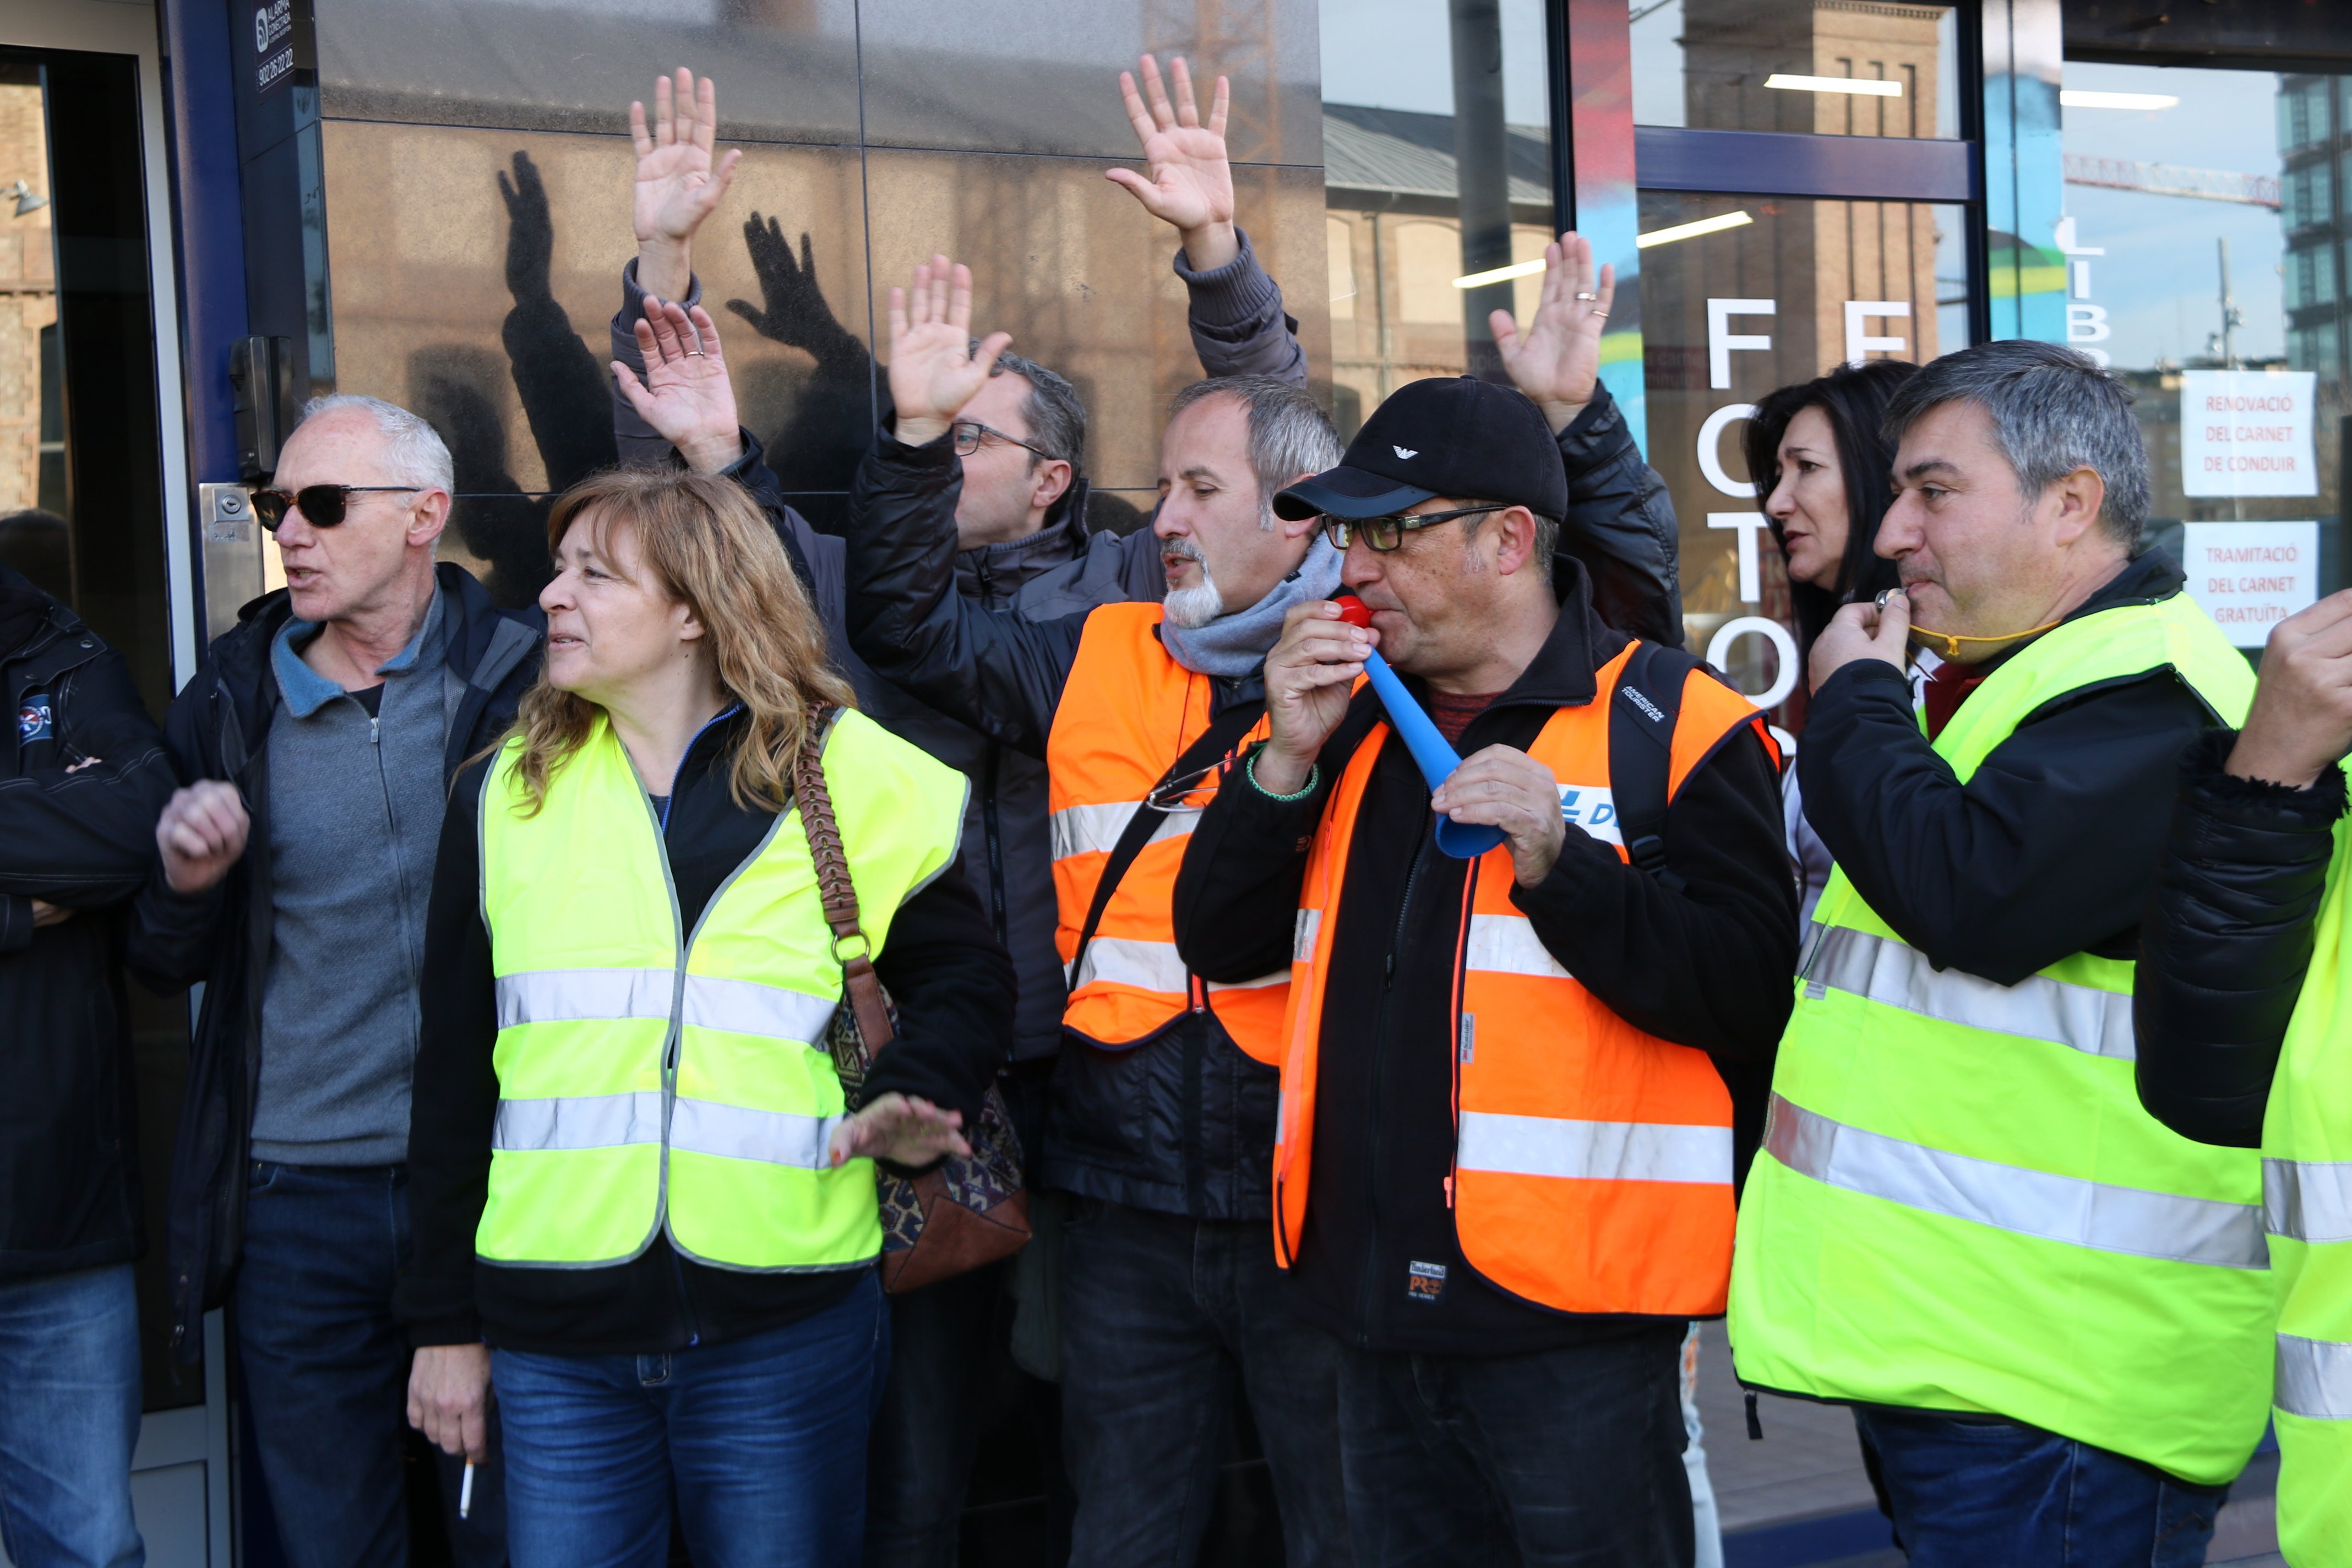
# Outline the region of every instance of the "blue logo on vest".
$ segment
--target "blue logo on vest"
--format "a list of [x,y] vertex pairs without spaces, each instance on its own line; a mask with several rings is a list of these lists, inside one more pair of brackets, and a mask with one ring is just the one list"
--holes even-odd
[[34,693],[27,696],[20,705],[18,716],[19,742],[21,745],[51,739],[53,734],[51,700],[47,693]]

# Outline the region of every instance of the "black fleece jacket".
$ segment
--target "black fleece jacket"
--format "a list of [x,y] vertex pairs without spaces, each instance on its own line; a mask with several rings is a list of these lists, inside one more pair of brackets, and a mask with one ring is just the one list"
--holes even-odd
[[[1361,1349],[1465,1356],[1523,1353],[1630,1331],[1648,1319],[1559,1314],[1507,1295],[1475,1275],[1461,1256],[1444,1192],[1453,1157],[1454,958],[1469,867],[1437,851],[1429,789],[1402,742],[1391,732],[1372,771],[1350,846],[1321,1024],[1313,1173],[1292,1299],[1309,1319]],[[1664,831],[1670,866],[1687,884],[1678,891],[1621,860],[1612,846],[1572,830],[1549,877],[1510,894],[1548,951],[1606,1005],[1640,1028],[1715,1056],[1739,1101],[1755,1106],[1792,1002],[1797,901],[1781,844],[1777,772],[1764,745],[1745,729],[1691,774],[1670,805]],[[1176,889],[1175,919],[1181,952],[1204,978],[1239,981],[1286,964],[1309,844],[1338,776],[1379,715],[1367,689],[1320,754],[1316,789],[1297,801],[1276,801],[1234,774],[1198,820]],[[1466,728],[1457,749],[1466,756],[1495,743],[1525,750],[1557,710],[1594,700],[1597,669],[1625,645],[1594,616],[1580,569],[1564,560],[1554,570],[1573,576],[1553,634],[1519,679]],[[1409,1289],[1413,1264],[1443,1266],[1445,1284],[1434,1299]]]
[[2142,922],[2135,1000],[2137,1086],[2143,1107],[2173,1131],[2205,1143],[2248,1148],[2259,1147],[2265,1110],[2285,1034],[2310,963],[2339,820],[2347,810],[2346,773],[2332,766],[2308,790],[2238,778],[2223,769],[2236,734],[2224,730],[2200,738],[2183,757],[2168,835]]
[[[2187,744],[2220,721],[2170,668],[2068,692],[2027,717],[1963,784],[1920,731],[1906,672],[1878,660],[1863,660],[1837,671],[1813,693],[1798,765],[1807,817],[1870,908],[1933,963],[2010,985],[2078,951],[2128,959],[2171,809],[2173,764]],[[2154,549],[2129,563],[2066,620],[2129,604],[2154,604],[2181,591],[2183,574],[2168,553]]]
[[[395,1310],[418,1345],[485,1340],[505,1348],[561,1354],[654,1353],[730,1341],[791,1323],[829,1307],[856,1283],[858,1270],[770,1274],[719,1269],[680,1258],[662,1236],[632,1262],[596,1269],[509,1268],[476,1261],[474,1241],[486,1199],[499,1084],[491,1058],[497,1032],[490,939],[480,914],[478,823],[487,758],[460,772],[444,823],[428,921],[409,1161],[415,1262],[395,1289]],[[866,1092],[919,1095],[977,1122],[983,1093],[1011,1048],[1012,967],[954,863],[898,910],[875,967],[899,1011],[899,1036],[877,1058]],[[761,847],[775,814],[736,806],[723,763],[738,722],[722,718],[699,734],[682,763],[667,814],[664,841],[683,924],[689,931],[723,882]]]

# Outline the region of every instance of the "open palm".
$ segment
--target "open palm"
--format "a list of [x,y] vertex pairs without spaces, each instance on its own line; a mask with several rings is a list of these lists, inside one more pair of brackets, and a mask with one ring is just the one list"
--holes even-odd
[[1601,342],[1614,293],[1614,267],[1602,266],[1595,287],[1591,243],[1570,231],[1546,247],[1546,273],[1537,310],[1523,332],[1507,310],[1493,311],[1489,321],[1504,366],[1519,390],[1545,409],[1556,430],[1592,398],[1599,373]]
[[891,289],[889,299],[889,384],[897,414],[898,440],[917,446],[936,438],[985,383],[997,358],[1011,342],[1010,334],[996,332],[975,349],[971,337],[971,284],[970,269],[940,254],[916,268],[909,289]]
[[642,102],[631,103],[630,122],[636,160],[633,210],[634,233],[641,244],[652,240],[688,241],[721,200],[742,155],[737,149],[715,158],[715,87],[709,78],[698,80],[684,68],[656,82],[653,121],[649,127]]
[[1149,179],[1123,167],[1108,170],[1108,176],[1131,192],[1151,215],[1185,232],[1233,221],[1234,197],[1224,133],[1229,104],[1229,85],[1225,77],[1217,78],[1208,122],[1202,125],[1188,66],[1181,57],[1171,61],[1174,101],[1163,85],[1155,59],[1147,54],[1139,60],[1144,76],[1141,93],[1132,73],[1120,73],[1121,93],[1150,171]]
[[716,471],[740,453],[739,412],[714,321],[699,305],[688,311],[673,302],[649,299],[635,331],[645,371],[642,380],[620,361],[612,363],[618,386],[642,417],[699,471]]

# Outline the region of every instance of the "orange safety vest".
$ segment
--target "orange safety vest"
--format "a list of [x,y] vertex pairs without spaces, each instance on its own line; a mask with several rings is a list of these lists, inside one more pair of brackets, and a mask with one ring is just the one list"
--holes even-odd
[[[1090,612],[1048,737],[1050,824],[1058,910],[1057,945],[1066,969],[1072,963],[1107,860],[1133,815],[1211,722],[1213,681],[1177,664],[1155,635],[1163,612],[1158,603],[1118,603]],[[1237,984],[1210,984],[1191,973],[1177,952],[1172,919],[1174,888],[1189,836],[1223,770],[1213,765],[1198,779],[1171,781],[1173,805],[1115,889],[1069,983],[1064,1026],[1099,1047],[1130,1048],[1192,1011],[1210,1010],[1239,1048],[1264,1064],[1278,1062],[1290,976],[1286,970]],[[1268,733],[1264,717],[1227,754],[1235,756]]]
[[[1706,1318],[1725,1311],[1734,1227],[1732,1115],[1728,1093],[1706,1053],[1646,1034],[1609,1010],[1555,960],[1509,900],[1516,875],[1507,843],[1464,866],[1465,918],[1456,935],[1454,1061],[1455,1153],[1447,1195],[1462,1255],[1475,1270],[1508,1293],[1558,1311]],[[1381,723],[1353,754],[1326,809],[1309,856],[1297,919],[1275,1165],[1277,1259],[1286,1268],[1296,1255],[1307,1215],[1323,997],[1356,816],[1389,727]],[[1635,643],[1598,672],[1599,701],[1557,710],[1529,750],[1556,777],[1565,814],[1603,840],[1616,838],[1610,767],[1611,709]],[[1686,675],[1667,769],[1667,799],[1721,745],[1749,725],[1771,745],[1757,709],[1706,672]]]

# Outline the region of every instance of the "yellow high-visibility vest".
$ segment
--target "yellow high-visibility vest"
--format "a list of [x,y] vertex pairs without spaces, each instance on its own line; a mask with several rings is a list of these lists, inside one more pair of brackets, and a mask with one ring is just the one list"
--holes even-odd
[[[478,1258],[503,1266],[594,1268],[635,1258],[665,1231],[682,1256],[729,1268],[770,1271],[846,1268],[869,1263],[882,1247],[871,1161],[827,1164],[829,1138],[845,1113],[844,1093],[824,1040],[843,988],[798,809],[780,815],[759,848],[719,887],[691,933],[682,929],[658,821],[618,739],[601,714],[584,745],[551,773],[542,810],[526,816],[514,768],[522,743],[509,739],[484,783],[479,825],[482,910],[492,944],[499,1026],[494,1059],[499,1088],[488,1200],[476,1239]],[[883,951],[895,911],[957,855],[966,780],[853,711],[841,713],[827,740],[824,766],[871,950]]]
[[[2261,1436],[2266,1415],[2273,1291],[2261,1227],[2262,1173],[2252,1152],[2203,1146],[2172,1133],[2141,1110],[2134,1083],[2133,963],[2077,952],[2008,987],[1933,963],[1872,911],[1840,869],[1820,900],[1776,1068],[1767,1137],[1742,1198],[1730,1300],[1729,1335],[1744,1382],[1819,1398],[1998,1415],[2132,1457],[2195,1483],[2233,1479]],[[2227,723],[2242,721],[2254,682],[2242,657],[2183,593],[2152,605],[2124,605],[2068,622],[2022,649],[1987,678],[1934,743],[1962,783],[2029,717],[2067,694],[2169,667]]]

